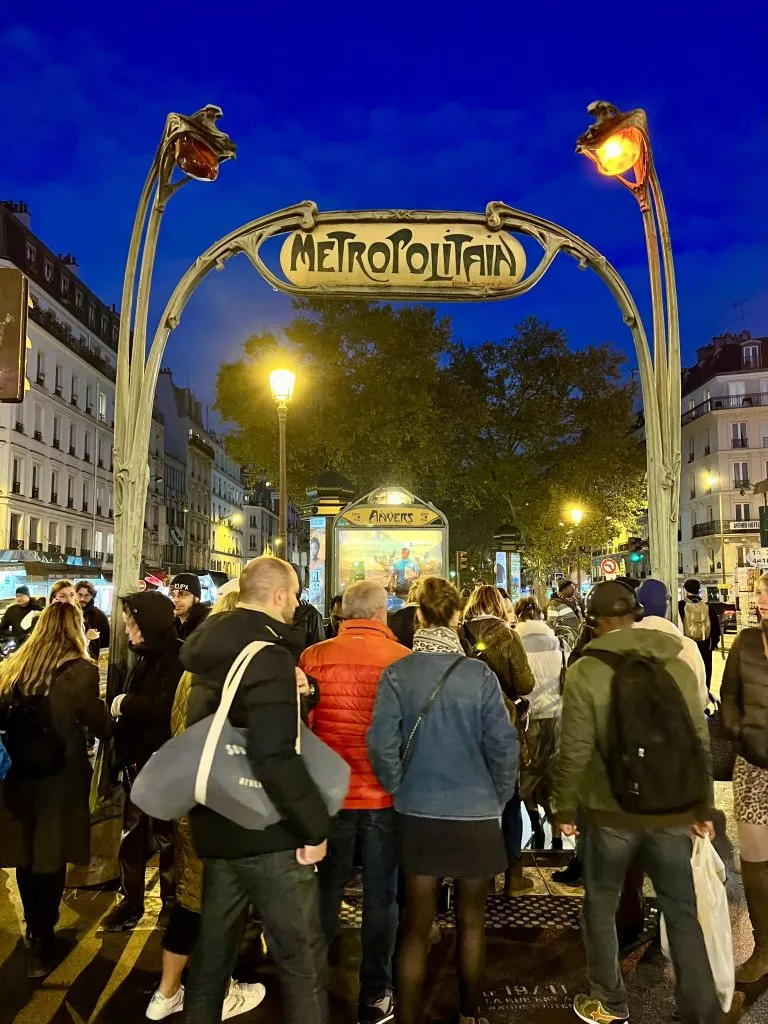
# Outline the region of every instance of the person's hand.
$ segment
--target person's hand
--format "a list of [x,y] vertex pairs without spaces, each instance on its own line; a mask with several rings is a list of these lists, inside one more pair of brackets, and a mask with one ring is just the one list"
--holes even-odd
[[301,668],[297,667],[295,669],[297,687],[300,695],[306,697],[311,695],[311,688],[307,676]]
[[100,638],[100,630],[93,628],[86,631],[86,640],[92,641],[96,640]]
[[716,833],[714,825],[712,821],[698,821],[693,824],[691,831],[693,837],[708,838],[714,841]]
[[579,835],[578,827],[574,824],[560,824],[559,826],[561,835],[567,837],[574,837]]
[[319,846],[305,846],[296,850],[296,856],[297,862],[301,865],[308,866],[316,864],[323,860],[327,854],[327,841],[323,841]]
[[118,719],[121,715],[121,707],[126,695],[127,694],[120,694],[113,699],[110,710],[111,716]]

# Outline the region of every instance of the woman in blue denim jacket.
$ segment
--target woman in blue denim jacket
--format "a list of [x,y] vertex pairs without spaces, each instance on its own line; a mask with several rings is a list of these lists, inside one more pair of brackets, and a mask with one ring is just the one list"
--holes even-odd
[[465,657],[457,632],[460,600],[457,589],[445,580],[429,576],[421,586],[413,655],[385,669],[380,681],[372,724],[368,734],[368,749],[373,768],[383,787],[393,794],[398,818],[400,858],[405,878],[405,908],[400,932],[396,998],[399,1024],[422,1024],[421,1000],[431,926],[437,910],[439,879],[452,876],[456,889],[457,951],[461,1020],[463,1024],[482,1023],[477,1014],[481,996],[485,959],[485,901],[489,877],[506,870],[506,855],[500,824],[501,810],[516,790],[518,767],[518,738],[509,718],[497,677],[485,664]]

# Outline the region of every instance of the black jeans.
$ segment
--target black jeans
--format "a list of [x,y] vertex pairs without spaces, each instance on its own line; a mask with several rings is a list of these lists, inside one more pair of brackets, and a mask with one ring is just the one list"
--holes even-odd
[[711,638],[705,641],[697,642],[697,646],[704,662],[707,688],[709,690],[711,686],[713,667],[713,651]]
[[185,1001],[186,1024],[219,1024],[225,995],[235,961],[249,902],[261,913],[280,981],[285,1024],[328,1024],[328,1004],[325,984],[327,968],[327,949],[321,930],[315,869],[297,864],[294,850],[235,860],[204,860],[203,896],[199,939],[192,958]]
[[360,1005],[375,1002],[392,989],[392,961],[398,923],[397,886],[398,858],[396,836],[396,814],[392,808],[376,810],[341,810],[333,821],[328,844],[328,857],[318,865],[321,921],[326,942],[329,946],[335,937],[343,891],[352,874],[355,851],[358,841],[362,862],[363,894],[362,937],[362,961],[360,971]]
[[64,892],[66,873],[66,865],[52,873],[34,873],[30,868],[16,868],[16,878],[24,910],[26,924],[34,940],[50,938],[53,934],[59,916],[61,900]]
[[628,1017],[627,994],[619,968],[615,917],[628,868],[635,859],[650,876],[657,894],[660,909],[665,917],[677,983],[676,997],[683,1024],[715,1024],[722,1018],[702,932],[698,923],[691,865],[692,843],[687,829],[642,831],[608,828],[590,822],[585,836],[585,893],[583,920],[591,993],[610,1011],[621,1017]]
[[519,785],[514,795],[505,806],[502,814],[501,825],[507,856],[508,864],[519,863],[522,858],[522,838],[523,828],[521,810],[522,804]]

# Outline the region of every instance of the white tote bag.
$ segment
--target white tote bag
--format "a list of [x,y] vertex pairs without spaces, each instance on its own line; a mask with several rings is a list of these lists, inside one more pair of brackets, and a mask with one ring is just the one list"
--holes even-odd
[[[691,862],[699,923],[701,927],[720,1005],[724,1012],[730,1011],[735,989],[735,975],[730,918],[725,882],[726,874],[724,865],[709,838],[695,837]],[[661,944],[664,954],[671,960],[665,920],[661,919]]]

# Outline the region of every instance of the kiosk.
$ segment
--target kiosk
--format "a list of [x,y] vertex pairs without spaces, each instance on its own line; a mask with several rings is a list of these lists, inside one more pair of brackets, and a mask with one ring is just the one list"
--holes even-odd
[[336,593],[342,593],[350,584],[359,580],[378,580],[388,591],[388,609],[393,612],[404,605],[412,582],[420,577],[431,575],[446,576],[449,562],[448,524],[444,515],[434,506],[401,487],[384,485],[348,505],[336,516],[333,526],[333,577]]

